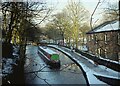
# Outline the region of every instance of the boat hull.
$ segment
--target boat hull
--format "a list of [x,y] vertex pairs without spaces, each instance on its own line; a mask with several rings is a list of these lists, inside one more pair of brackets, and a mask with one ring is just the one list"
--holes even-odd
[[38,51],[39,56],[40,56],[47,65],[50,65],[51,68],[60,68],[60,59],[58,62],[54,62],[49,59],[40,51]]

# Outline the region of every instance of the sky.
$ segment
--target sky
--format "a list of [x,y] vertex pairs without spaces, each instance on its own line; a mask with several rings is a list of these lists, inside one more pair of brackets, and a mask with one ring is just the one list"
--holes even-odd
[[[37,2],[46,1],[48,7],[51,7],[55,10],[51,13],[55,14],[62,11],[63,8],[64,10],[64,7],[69,3],[67,2],[71,0],[12,0],[15,1],[30,1]],[[118,0],[100,0],[101,2],[94,15],[93,16],[93,20],[95,21],[103,16],[99,13],[101,13],[103,9],[101,9],[107,7],[108,3],[107,5],[108,1],[110,3],[114,3],[120,1]],[[90,15],[92,14],[99,0],[81,0],[80,1],[84,7],[89,11]],[[1,0],[4,1],[13,1],[11,0]],[[79,0],[74,0],[72,1],[77,1],[78,3]]]
[[[46,0],[47,3],[55,5],[55,7],[57,10],[61,10],[62,9],[67,5],[68,1],[71,1],[69,0]],[[82,3],[85,8],[91,12],[93,11],[99,0],[81,0],[79,1]],[[100,6],[103,7],[107,6],[107,4],[105,4],[109,2],[112,3],[120,1],[118,0],[100,0],[101,1]],[[72,0],[78,2],[79,0]]]
[[[53,6],[54,7],[56,12],[60,12],[68,3],[68,1],[72,1],[70,0],[0,0],[0,1],[4,2],[5,1],[17,1],[15,2],[23,1],[30,1],[37,2],[46,1],[48,6]],[[99,0],[74,0],[73,1],[79,2],[77,1],[80,1],[87,10],[91,13],[92,13]],[[120,1],[118,0],[100,0],[101,1],[100,6],[100,8],[107,6],[106,2],[107,3],[108,2],[112,3]]]
[[[120,0],[100,0],[101,3],[99,5],[93,16],[93,20],[94,22],[100,19],[101,17],[102,19],[102,14],[101,14],[103,10],[104,7],[105,9],[108,5],[108,3],[115,3],[119,1]],[[54,14],[58,12],[61,12],[68,3],[68,1],[71,1],[69,0],[46,0],[46,1],[48,5],[53,7],[54,9],[54,13],[53,11]],[[90,15],[92,14],[99,0],[81,0],[80,1],[84,7],[89,11]],[[78,2],[79,0],[72,0]]]

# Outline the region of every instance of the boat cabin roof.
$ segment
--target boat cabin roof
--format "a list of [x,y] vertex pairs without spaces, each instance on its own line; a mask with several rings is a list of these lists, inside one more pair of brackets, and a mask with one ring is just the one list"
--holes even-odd
[[38,48],[40,48],[46,52],[52,55],[53,54],[58,54],[58,53],[54,51],[47,47],[38,46],[40,47]]

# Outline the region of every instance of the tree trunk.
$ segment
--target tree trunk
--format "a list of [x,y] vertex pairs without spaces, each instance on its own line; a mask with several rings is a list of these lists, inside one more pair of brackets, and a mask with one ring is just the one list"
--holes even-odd
[[9,25],[9,30],[7,34],[7,38],[6,39],[8,43],[10,43],[12,36],[12,31],[13,19],[14,19],[13,16],[13,12],[11,12],[10,24]]
[[68,45],[70,48],[71,41],[70,40],[72,39],[68,38],[68,41],[69,45]]
[[64,32],[62,32],[62,35],[63,45],[64,47]]
[[76,46],[76,49],[78,49],[78,40],[76,38],[76,44],[75,42]]

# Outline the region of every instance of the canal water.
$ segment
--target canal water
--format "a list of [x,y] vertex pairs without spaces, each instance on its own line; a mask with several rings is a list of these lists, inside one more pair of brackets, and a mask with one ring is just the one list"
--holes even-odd
[[51,49],[57,52],[58,53],[59,53],[61,64],[61,68],[59,69],[51,69],[51,67],[44,62],[38,54],[38,46],[28,45],[26,49],[27,49],[26,52],[26,56],[27,56],[25,65],[24,67],[26,84],[45,84],[49,85],[58,84],[86,84],[86,82],[81,70],[80,69],[74,62],[65,55],[62,53],[54,49]]

